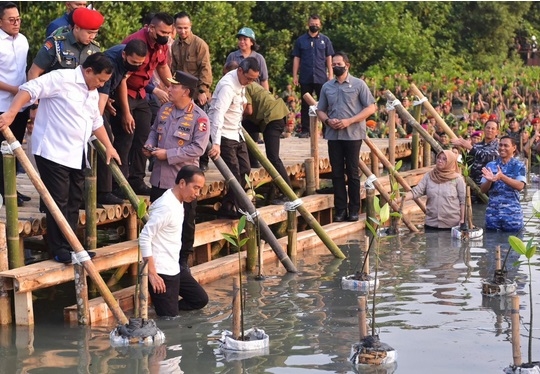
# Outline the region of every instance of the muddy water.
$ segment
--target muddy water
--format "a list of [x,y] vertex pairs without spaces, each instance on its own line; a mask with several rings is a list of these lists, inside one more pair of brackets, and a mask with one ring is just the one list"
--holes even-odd
[[[228,279],[205,285],[212,301],[204,310],[184,313],[175,321],[158,320],[158,325],[167,336],[166,344],[157,348],[111,348],[108,336],[114,325],[89,328],[65,326],[61,320],[61,306],[74,303],[72,287],[61,287],[52,292],[36,293],[36,328],[0,328],[0,373],[203,373],[272,373],[276,374],[331,373],[497,373],[512,362],[512,349],[510,341],[510,306],[507,298],[488,298],[481,295],[481,279],[492,275],[495,267],[494,253],[496,245],[502,245],[504,255],[508,247],[506,234],[488,232],[482,240],[467,244],[453,241],[447,231],[414,235],[403,231],[399,236],[383,241],[380,250],[380,286],[377,292],[376,331],[382,341],[394,347],[398,353],[397,365],[391,370],[369,370],[352,367],[348,361],[351,345],[358,340],[357,293],[340,289],[340,277],[355,273],[360,268],[360,248],[364,248],[363,235],[351,236],[340,245],[348,259],[336,260],[324,249],[311,252],[298,261],[299,274],[284,274],[282,267],[269,265],[264,270],[265,280],[244,279],[246,299],[245,328],[256,326],[265,329],[270,336],[270,348],[267,356],[243,357],[219,352],[217,338],[222,330],[231,328],[230,308],[232,281]],[[528,268],[523,265],[517,267],[509,266],[509,275],[517,280],[520,303],[522,352],[525,361],[529,310]],[[540,260],[538,252],[533,259],[532,277],[536,326],[540,326]],[[540,349],[540,327],[534,327],[533,351],[538,361]],[[524,239],[539,231],[540,219],[534,219],[528,223]],[[475,206],[475,223],[482,224],[482,206]],[[509,265],[518,257],[511,255]]]

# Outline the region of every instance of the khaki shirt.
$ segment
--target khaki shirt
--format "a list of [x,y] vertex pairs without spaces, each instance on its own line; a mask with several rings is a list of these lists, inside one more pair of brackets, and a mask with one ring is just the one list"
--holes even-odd
[[206,42],[198,36],[192,34],[184,40],[176,39],[171,47],[172,61],[171,70],[173,73],[178,70],[191,74],[199,79],[198,86],[194,98],[195,101],[200,91],[203,91],[210,100],[210,88],[212,84],[212,72],[210,58],[209,48]]

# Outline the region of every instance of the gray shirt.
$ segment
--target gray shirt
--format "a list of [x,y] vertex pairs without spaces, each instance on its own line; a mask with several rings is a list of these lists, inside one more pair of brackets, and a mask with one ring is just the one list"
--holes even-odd
[[[335,78],[325,83],[322,87],[317,109],[326,113],[329,118],[335,118],[339,119],[350,118],[356,115],[369,106],[375,103],[375,99],[364,81],[349,74],[343,83],[339,83]],[[325,132],[325,139],[330,140],[358,140],[366,138],[366,125],[365,121],[361,121],[346,128],[337,130],[327,126]]]

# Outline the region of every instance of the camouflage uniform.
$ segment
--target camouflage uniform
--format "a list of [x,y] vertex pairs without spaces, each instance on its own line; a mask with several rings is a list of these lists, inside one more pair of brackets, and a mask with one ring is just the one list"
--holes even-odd
[[[520,203],[519,196],[519,192],[502,181],[495,181],[489,189],[489,200],[485,215],[486,225],[486,229],[516,232],[520,230],[523,226],[523,212]],[[499,158],[494,161],[488,163],[486,167],[496,174],[500,166],[502,173],[511,178],[526,184],[526,169],[524,163],[513,157],[507,164],[503,164],[502,160]],[[485,182],[486,178],[482,178],[481,183]]]
[[495,139],[487,144],[483,141],[474,145],[472,149],[469,151],[468,158],[472,164],[470,171],[470,176],[478,186],[481,184],[482,174],[482,169],[488,162],[493,161],[499,156],[498,149],[499,139]]

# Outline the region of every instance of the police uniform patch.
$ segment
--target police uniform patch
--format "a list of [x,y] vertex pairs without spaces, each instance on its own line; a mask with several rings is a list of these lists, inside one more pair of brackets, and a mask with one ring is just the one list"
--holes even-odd
[[207,131],[208,125],[207,127],[207,122],[206,118],[199,118],[198,121],[199,127],[199,131],[200,131],[204,132]]
[[47,40],[44,45],[44,47],[47,51],[48,50],[53,47],[53,42],[49,40]]
[[178,145],[181,146],[185,145],[184,144],[184,140],[180,139],[178,141]]

